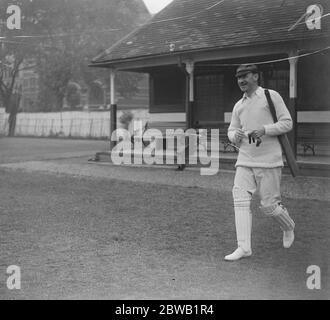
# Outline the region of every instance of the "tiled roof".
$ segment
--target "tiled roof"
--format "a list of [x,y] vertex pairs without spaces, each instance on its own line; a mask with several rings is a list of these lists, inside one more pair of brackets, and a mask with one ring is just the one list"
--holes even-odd
[[146,24],[142,26],[97,57],[92,61],[98,63],[102,62],[121,61],[134,58],[156,56],[173,52],[182,52],[205,49],[262,44],[283,41],[306,40],[323,37],[330,35],[330,14],[322,18],[322,30],[309,30],[306,25],[305,18],[290,32],[289,28],[306,12],[308,6],[320,3],[323,7],[323,15],[330,13],[330,0],[225,0],[221,2],[217,0],[174,0],[169,6],[155,16]]

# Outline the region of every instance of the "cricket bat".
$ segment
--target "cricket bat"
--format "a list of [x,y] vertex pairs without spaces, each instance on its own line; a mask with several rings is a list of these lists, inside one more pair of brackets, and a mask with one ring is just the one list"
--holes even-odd
[[[293,151],[290,143],[288,139],[287,134],[284,134],[277,136],[283,151],[286,157],[286,161],[291,173],[293,177],[296,177],[299,173],[299,168]],[[274,122],[275,124],[278,120],[276,114],[276,110],[273,102],[269,92],[266,88],[265,93],[270,109]]]

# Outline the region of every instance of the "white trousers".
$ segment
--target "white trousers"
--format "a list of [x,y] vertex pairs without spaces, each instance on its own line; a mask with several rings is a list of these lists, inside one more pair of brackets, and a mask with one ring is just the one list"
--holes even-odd
[[261,200],[261,207],[269,207],[273,205],[277,204],[281,202],[281,197],[280,188],[282,169],[281,167],[273,168],[257,168],[241,167],[237,167],[234,182],[234,186],[240,189],[250,193],[252,196],[258,189]]
[[266,215],[274,218],[280,226],[283,231],[293,230],[295,226],[294,222],[290,217],[286,209],[281,203],[280,183],[281,181],[281,168],[259,168],[237,167],[234,183],[233,192],[236,231],[238,247],[240,247],[246,252],[251,252],[251,240],[252,216],[250,207],[252,196],[258,189],[261,200],[261,209]]

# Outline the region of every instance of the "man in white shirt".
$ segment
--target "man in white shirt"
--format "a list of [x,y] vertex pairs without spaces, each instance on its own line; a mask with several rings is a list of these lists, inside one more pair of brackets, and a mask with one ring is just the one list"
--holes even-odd
[[252,216],[250,208],[252,196],[258,189],[261,200],[261,210],[267,215],[274,218],[279,224],[283,232],[283,246],[288,249],[294,241],[294,230],[295,224],[289,215],[287,210],[281,203],[280,183],[283,164],[281,146],[278,140],[277,136],[292,130],[292,120],[289,112],[282,98],[276,91],[270,90],[270,94],[275,106],[278,121],[274,123],[263,88],[259,87],[258,83],[259,77],[257,65],[243,64],[237,70],[236,75],[240,89],[244,92],[242,99],[237,102],[233,110],[231,122],[228,131],[228,138],[239,148],[233,192],[236,231],[238,248],[224,259],[228,261],[233,261],[252,255],[251,238]]

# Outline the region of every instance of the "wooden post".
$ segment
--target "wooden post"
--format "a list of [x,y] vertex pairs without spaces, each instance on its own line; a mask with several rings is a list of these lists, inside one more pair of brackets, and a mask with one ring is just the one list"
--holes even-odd
[[54,135],[53,128],[54,123],[54,119],[51,119],[51,123],[50,134],[52,137]]
[[111,141],[111,137],[113,132],[117,129],[117,107],[115,99],[115,71],[114,69],[110,69],[110,150],[112,150],[116,143],[114,142],[116,141]]
[[[187,80],[186,85],[187,83],[186,92],[186,129],[188,129],[192,128],[192,124],[193,120],[192,115],[194,100],[194,61],[190,60],[186,60],[185,62],[184,60],[185,65],[186,77]],[[185,143],[184,154],[185,164],[183,164],[179,165],[179,169],[183,170],[185,167],[188,162],[189,164],[189,156],[191,148],[188,145],[189,138],[185,137]],[[184,155],[178,153],[178,157],[182,156]]]
[[69,133],[69,137],[71,137],[72,133],[71,134],[73,125],[73,119],[71,119],[70,124]]
[[194,100],[194,62],[190,60],[186,60],[188,61],[185,61],[186,69],[189,78],[188,91],[188,100],[186,114],[186,121],[187,129],[192,128],[192,115]]
[[34,136],[36,136],[37,128],[38,119],[36,117],[35,121],[34,132]]
[[30,118],[28,118],[27,121],[26,128],[27,128],[24,133],[28,135],[30,134],[30,126],[31,128],[30,123]]
[[293,149],[296,158],[297,156],[297,79],[298,51],[292,51],[289,55],[290,72],[289,89],[289,95],[290,99],[289,104],[289,109],[293,122],[293,129],[288,135],[289,140]]
[[82,124],[83,120],[84,119],[80,118],[80,121],[78,133],[78,137],[81,137],[82,135]]
[[89,133],[89,137],[92,137],[92,133],[93,123],[93,119],[90,119],[90,126]]
[[101,125],[100,123],[100,138],[104,137],[102,136],[103,132],[103,123],[104,119],[102,117],[100,120]]
[[107,104],[107,94],[106,85],[104,85],[102,86],[103,94],[103,106],[106,110]]

